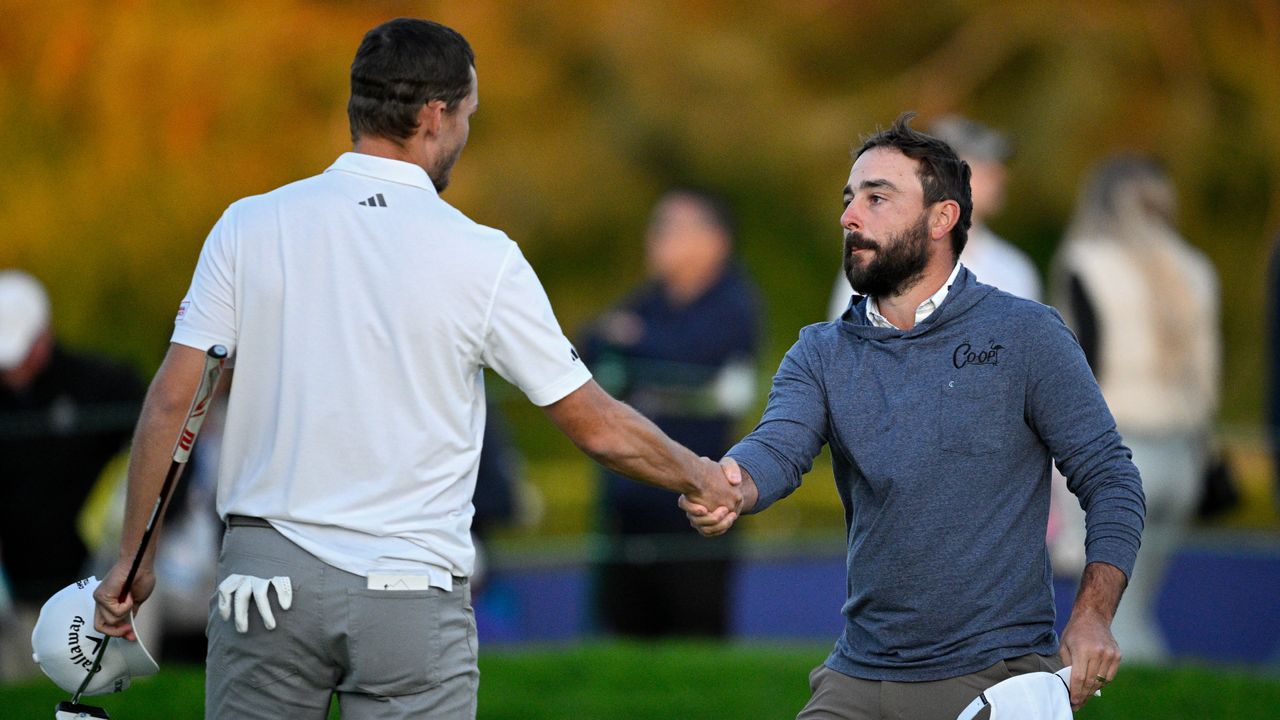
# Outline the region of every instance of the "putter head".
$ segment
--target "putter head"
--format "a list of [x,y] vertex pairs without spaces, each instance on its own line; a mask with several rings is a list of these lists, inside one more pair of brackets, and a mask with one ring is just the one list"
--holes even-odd
[[76,720],[99,719],[109,720],[109,715],[103,708],[66,701],[58,702],[55,710],[55,720]]

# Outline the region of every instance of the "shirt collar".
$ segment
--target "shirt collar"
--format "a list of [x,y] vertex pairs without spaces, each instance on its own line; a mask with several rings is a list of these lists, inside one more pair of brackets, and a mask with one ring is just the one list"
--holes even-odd
[[[916,309],[914,323],[918,324],[928,317],[939,308],[946,298],[952,285],[956,282],[962,264],[957,262],[949,276],[940,289],[919,305]],[[868,320],[873,326],[883,328],[897,328],[879,312],[875,297],[868,297],[866,309]]]
[[345,152],[324,172],[337,171],[366,176],[419,188],[436,195],[435,187],[427,173],[419,166],[408,162],[356,152]]

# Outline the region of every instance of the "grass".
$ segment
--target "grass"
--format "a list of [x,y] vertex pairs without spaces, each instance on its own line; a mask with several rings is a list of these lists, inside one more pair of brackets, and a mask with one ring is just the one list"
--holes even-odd
[[[639,644],[601,641],[578,646],[527,649],[489,648],[482,651],[479,717],[483,720],[562,718],[589,720],[793,718],[808,697],[807,674],[825,655],[827,646],[695,643]],[[1196,719],[1211,717],[1242,720],[1280,717],[1280,677],[1209,667],[1142,668],[1125,666],[1102,698],[1096,698],[1077,715],[1078,720]],[[166,666],[158,676],[141,680],[123,694],[89,700],[105,707],[118,720],[139,720],[201,717],[203,685],[201,667]],[[46,680],[0,688],[0,716],[7,718],[50,718],[55,704],[68,696]]]

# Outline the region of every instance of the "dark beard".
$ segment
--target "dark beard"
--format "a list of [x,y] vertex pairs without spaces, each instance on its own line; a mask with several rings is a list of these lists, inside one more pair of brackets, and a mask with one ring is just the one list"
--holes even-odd
[[[896,296],[911,288],[923,275],[929,259],[928,215],[924,212],[915,225],[901,232],[889,236],[886,242],[869,241],[858,232],[846,232],[844,242],[843,270],[852,288],[860,295],[879,298]],[[851,253],[856,248],[871,248],[875,255],[863,265],[856,265]]]

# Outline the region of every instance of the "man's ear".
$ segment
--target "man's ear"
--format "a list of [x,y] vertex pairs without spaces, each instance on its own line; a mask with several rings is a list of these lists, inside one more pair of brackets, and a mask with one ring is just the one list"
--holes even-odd
[[930,237],[935,240],[947,237],[959,220],[960,210],[958,203],[953,200],[942,200],[935,205],[931,213],[929,229]]
[[446,110],[446,104],[443,100],[435,99],[426,103],[420,108],[417,119],[419,128],[424,131],[428,137],[433,137],[439,134]]

